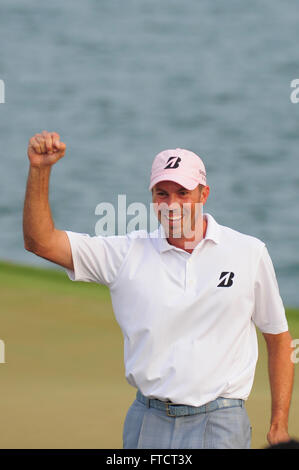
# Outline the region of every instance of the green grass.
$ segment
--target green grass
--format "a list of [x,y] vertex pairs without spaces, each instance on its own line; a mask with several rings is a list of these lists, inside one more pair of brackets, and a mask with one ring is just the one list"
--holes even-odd
[[[88,283],[71,283],[65,272],[22,266],[0,262],[0,291],[1,299],[0,322],[0,337],[5,343],[5,364],[0,364],[0,436],[0,448],[122,448],[122,427],[127,410],[137,392],[125,381],[123,361],[123,337],[113,314],[109,291],[106,287]],[[253,429],[252,448],[260,448],[267,445],[266,438],[270,417],[270,397],[265,342],[258,332],[260,352],[253,389],[246,405]],[[294,436],[299,436],[299,426],[297,418],[299,414],[299,384],[295,372],[295,383],[290,415],[290,433]],[[286,312],[292,337],[299,338],[299,309],[286,308]]]

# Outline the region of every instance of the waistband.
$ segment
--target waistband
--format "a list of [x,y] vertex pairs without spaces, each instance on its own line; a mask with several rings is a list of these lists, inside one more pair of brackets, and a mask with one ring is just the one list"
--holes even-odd
[[150,399],[145,396],[138,390],[136,395],[136,399],[140,402],[144,404],[149,408],[152,407],[162,411],[165,411],[168,416],[173,417],[177,417],[197,414],[210,412],[222,408],[240,407],[244,408],[244,400],[240,399],[236,399],[220,397],[214,400],[203,405],[197,407],[188,405],[174,404],[171,402],[162,401],[158,399]]

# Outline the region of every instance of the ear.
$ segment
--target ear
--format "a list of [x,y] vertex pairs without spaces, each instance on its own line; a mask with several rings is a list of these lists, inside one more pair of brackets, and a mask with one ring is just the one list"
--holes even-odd
[[203,186],[201,194],[200,200],[204,199],[204,203],[203,201],[204,204],[208,198],[210,190],[209,186],[205,185],[207,186]]

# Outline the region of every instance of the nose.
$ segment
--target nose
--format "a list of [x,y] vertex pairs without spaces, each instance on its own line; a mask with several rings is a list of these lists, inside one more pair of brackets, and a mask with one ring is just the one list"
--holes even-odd
[[169,194],[169,195],[166,202],[167,202],[168,208],[169,211],[178,212],[182,211],[181,210],[181,206],[178,199],[177,195],[175,193],[173,194]]

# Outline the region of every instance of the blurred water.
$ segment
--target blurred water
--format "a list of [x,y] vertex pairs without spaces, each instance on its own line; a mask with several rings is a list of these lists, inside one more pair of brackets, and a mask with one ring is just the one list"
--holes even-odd
[[185,147],[201,155],[205,163],[211,192],[204,211],[211,213],[219,223],[262,239],[267,245],[274,264],[284,304],[299,306],[299,213],[297,205],[299,190],[298,144],[299,140],[299,106],[290,102],[290,82],[298,76],[298,2],[271,0],[244,2],[233,0],[222,1],[140,0],[85,0],[39,2],[35,0],[2,0],[0,20],[0,78],[6,82],[6,103],[0,105],[0,135],[1,141],[0,258],[33,264],[54,266],[24,250],[22,235],[22,209],[28,166],[26,147],[30,136],[44,129],[58,131],[67,145],[67,156],[53,168],[50,191],[53,216],[58,228],[94,234],[96,220],[95,207],[101,201],[116,203],[118,194],[127,194],[128,204],[134,201],[149,203],[148,180],[153,157],[164,148]]

